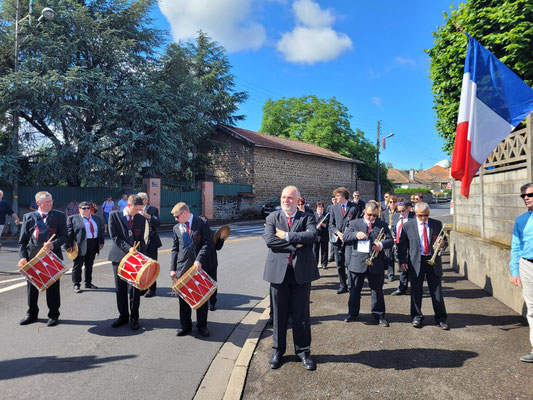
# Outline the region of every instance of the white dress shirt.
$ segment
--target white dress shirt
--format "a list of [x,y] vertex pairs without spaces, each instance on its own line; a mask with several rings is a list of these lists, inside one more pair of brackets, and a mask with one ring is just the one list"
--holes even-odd
[[[431,249],[430,242],[431,244],[430,236],[430,232],[429,227],[427,223],[421,223],[421,222],[417,220],[418,231],[420,240],[420,244],[421,252],[422,255],[426,254],[427,255],[431,253]],[[424,247],[423,228],[424,224],[426,225],[426,229],[429,249],[425,249],[428,251],[424,251]]]

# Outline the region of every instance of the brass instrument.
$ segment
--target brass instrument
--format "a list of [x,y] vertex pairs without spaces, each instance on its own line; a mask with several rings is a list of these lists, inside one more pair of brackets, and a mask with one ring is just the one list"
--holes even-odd
[[316,227],[316,229],[319,229],[321,224],[325,222],[324,221],[328,218],[329,214],[329,212],[325,214],[318,223]]
[[392,213],[390,209],[389,212],[389,230],[392,225],[392,223],[393,211]]
[[448,235],[445,231],[445,226],[444,223],[437,237],[433,246],[433,254],[430,260],[427,261],[428,264],[433,265],[435,264],[435,261],[437,257],[440,253],[442,249],[441,245],[444,241],[444,238]]
[[[373,264],[373,261],[377,256],[379,252],[380,251],[374,250],[370,253],[370,255],[366,260],[365,258],[365,263],[370,266],[374,265]],[[385,235],[384,228],[381,228],[381,229],[378,235],[373,244],[375,244],[382,241],[384,239]]]

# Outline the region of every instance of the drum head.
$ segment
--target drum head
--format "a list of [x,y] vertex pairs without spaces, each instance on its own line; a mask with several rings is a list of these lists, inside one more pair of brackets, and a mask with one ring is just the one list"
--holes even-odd
[[140,290],[145,290],[149,289],[156,280],[159,274],[160,270],[160,264],[154,260],[148,264],[144,267],[142,269],[137,279],[138,286]]
[[76,259],[78,256],[79,249],[77,244],[74,240],[72,245],[73,246],[65,250],[67,257],[72,260]]
[[225,240],[229,237],[230,233],[230,227],[226,225],[224,225],[217,230],[214,236],[214,243],[217,243],[220,237],[223,236],[223,240]]

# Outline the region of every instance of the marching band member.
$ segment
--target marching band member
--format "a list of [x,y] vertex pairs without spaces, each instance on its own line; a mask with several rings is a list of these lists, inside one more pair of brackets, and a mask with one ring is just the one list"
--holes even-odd
[[327,269],[328,259],[328,253],[329,233],[328,235],[329,216],[324,213],[324,206],[322,202],[316,202],[316,210],[314,214],[316,222],[321,224],[317,227],[317,231],[319,236],[319,241],[314,244],[314,252],[317,265],[321,265],[322,269]]
[[[381,217],[383,221],[387,224],[391,233],[394,232],[394,227],[396,223],[399,219],[399,215],[396,211],[398,198],[394,195],[390,195],[388,201],[389,207],[382,213]],[[395,253],[393,248],[384,250],[385,260],[385,268],[389,281],[394,281],[394,275]]]
[[[395,257],[398,262],[398,246],[403,226],[408,220],[415,218],[415,213],[409,210],[405,199],[400,198],[397,204],[397,216],[394,228],[395,252]],[[403,295],[407,293],[409,281],[408,272],[399,267],[399,287],[395,291],[391,293],[392,296]]]

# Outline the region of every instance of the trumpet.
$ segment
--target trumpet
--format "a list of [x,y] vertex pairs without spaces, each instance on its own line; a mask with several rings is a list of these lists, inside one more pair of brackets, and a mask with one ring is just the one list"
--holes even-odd
[[318,223],[316,227],[316,229],[319,229],[321,224],[325,222],[324,221],[328,218],[329,214],[329,212],[325,214]]
[[444,238],[448,235],[445,231],[445,226],[443,225],[439,234],[437,237],[433,246],[433,254],[430,260],[427,261],[428,264],[433,265],[434,265],[437,257],[440,253],[442,249],[441,245],[444,241]]
[[[374,265],[373,264],[373,261],[377,256],[379,252],[378,250],[373,250],[370,255],[366,260],[365,258],[365,263],[370,266]],[[383,240],[385,235],[384,228],[381,228],[381,229],[377,237],[374,242],[374,244],[375,244],[382,241]]]

